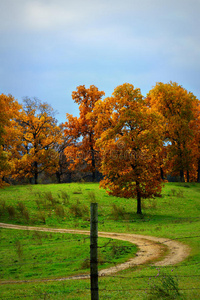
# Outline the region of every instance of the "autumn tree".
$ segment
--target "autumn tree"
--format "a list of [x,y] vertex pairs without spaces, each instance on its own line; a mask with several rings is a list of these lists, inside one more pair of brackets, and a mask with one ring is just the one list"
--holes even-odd
[[18,115],[21,107],[16,99],[10,95],[7,96],[1,93],[0,98],[0,187],[6,184],[5,183],[4,179],[9,176],[11,171],[13,158],[13,154],[18,147],[20,143],[18,132],[18,127],[16,121]]
[[137,213],[142,214],[141,203],[142,198],[150,198],[160,193],[161,189],[161,185],[159,164],[157,158],[161,147],[162,137],[162,127],[159,125],[160,121],[160,117],[149,109],[146,105],[140,90],[130,84],[126,83],[115,89],[111,97],[98,101],[95,106],[93,113],[89,116],[98,117],[98,121],[95,127],[95,131],[98,137],[96,144],[100,151],[102,159],[101,168],[104,178],[99,185],[108,190],[111,195],[127,198],[137,197]]
[[65,149],[65,154],[67,159],[70,163],[71,170],[75,170],[77,166],[82,166],[82,172],[87,172],[88,171],[92,173],[92,180],[95,181],[96,177],[96,173],[98,169],[98,161],[99,157],[95,145],[95,138],[94,129],[96,122],[96,118],[90,119],[87,118],[87,115],[93,111],[96,102],[101,99],[104,94],[104,91],[99,91],[96,86],[92,85],[88,89],[83,85],[77,87],[76,91],[72,92],[72,98],[79,106],[79,117],[75,117],[69,114],[66,115],[67,119],[66,123],[64,125],[65,131],[65,135],[70,137],[70,146]]
[[180,176],[181,181],[185,181],[185,175],[187,172],[187,179],[189,182],[189,173],[193,160],[192,147],[192,143],[194,136],[194,129],[198,112],[199,101],[195,96],[176,83],[171,82],[166,84],[159,82],[150,91],[147,96],[147,100],[151,108],[165,118],[163,124],[164,132],[163,147],[165,147],[167,153],[166,162],[167,168],[169,173]]
[[25,98],[24,101],[23,109],[18,120],[21,130],[22,148],[20,152],[20,158],[15,159],[15,168],[13,172],[13,176],[18,179],[26,177],[27,178],[34,178],[34,183],[37,184],[38,182],[38,175],[43,172],[50,174],[55,173],[58,168],[58,161],[59,159],[58,154],[54,147],[56,143],[61,143],[62,141],[60,131],[60,129],[57,125],[57,121],[54,116],[54,111],[50,105],[37,99],[33,99]]
[[58,162],[58,168],[56,171],[56,175],[57,181],[58,183],[65,182],[66,182],[66,178],[68,177],[68,180],[70,183],[71,179],[71,172],[69,169],[69,161],[68,161],[64,152],[67,147],[71,146],[70,141],[70,137],[65,135],[64,132],[64,128],[63,124],[61,124],[59,125],[61,136],[62,134],[62,143],[57,143],[55,144],[55,148],[58,154],[59,159]]
[[200,103],[198,103],[198,107],[196,111],[196,116],[191,125],[193,131],[193,135],[189,145],[187,146],[189,147],[191,152],[190,165],[190,175],[191,181],[196,181],[200,183]]

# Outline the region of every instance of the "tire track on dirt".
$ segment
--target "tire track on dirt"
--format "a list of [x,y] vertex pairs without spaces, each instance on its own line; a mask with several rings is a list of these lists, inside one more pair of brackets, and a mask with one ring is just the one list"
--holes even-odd
[[[118,272],[135,266],[152,262],[152,265],[161,266],[173,265],[179,263],[185,259],[186,259],[190,252],[190,247],[174,240],[150,236],[135,234],[118,233],[106,232],[98,232],[98,236],[108,238],[120,240],[127,241],[136,245],[139,249],[135,257],[131,258],[127,262],[119,264],[115,266],[99,271],[99,276],[103,276],[110,275],[114,274]],[[39,227],[16,225],[8,224],[4,223],[0,223],[1,228],[24,230],[39,231],[45,232],[60,233],[81,234],[86,235],[90,235],[90,231],[84,230],[64,229],[60,229]],[[76,275],[64,278],[52,279],[25,280],[11,281],[0,281],[0,284],[17,283],[39,282],[54,281],[60,281],[78,279],[89,279],[91,275]],[[163,255],[166,253],[167,251],[167,255]]]

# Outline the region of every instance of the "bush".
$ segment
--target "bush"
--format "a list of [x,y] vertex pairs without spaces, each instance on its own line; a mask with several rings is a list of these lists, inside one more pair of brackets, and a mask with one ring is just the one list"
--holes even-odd
[[13,219],[14,218],[16,213],[15,208],[11,205],[7,207],[7,210],[10,218]]
[[96,201],[96,197],[94,191],[90,191],[89,193],[88,191],[88,195],[91,203],[95,203]]
[[89,210],[87,206],[85,205],[81,205],[79,200],[77,198],[76,203],[74,203],[71,205],[69,210],[72,215],[74,215],[74,217],[88,217],[89,215]]
[[51,204],[53,207],[58,203],[60,202],[56,200],[53,196],[51,192],[49,191],[50,192],[45,192],[44,195],[45,199],[49,201],[50,203],[51,201]]
[[38,211],[37,215],[37,219],[41,221],[41,222],[45,224],[46,222],[46,216],[44,211]]
[[20,201],[18,201],[17,206],[18,209],[21,214],[21,216],[25,218],[27,222],[29,221],[30,217],[28,210],[24,203]]
[[170,274],[159,269],[157,269],[158,271],[157,275],[153,278],[149,278],[149,283],[148,281],[149,288],[147,291],[147,299],[149,300],[164,299],[162,300],[173,299],[183,299],[180,294],[179,290],[178,281],[177,277]]
[[151,198],[149,199],[142,199],[142,204],[141,202],[142,209],[156,209],[157,207],[157,199],[155,198]]
[[70,196],[66,191],[61,191],[63,190],[60,191],[61,195],[59,193],[58,196],[61,197],[64,203],[65,204],[69,204]]
[[117,206],[114,202],[112,205],[111,214],[113,215],[114,219],[114,220],[118,220],[119,219],[124,218],[124,217],[126,213],[124,208],[120,206]]
[[73,190],[73,194],[82,194],[82,191],[80,187],[78,187],[78,189],[74,191]]
[[56,206],[55,210],[55,214],[59,217],[63,218],[65,216],[65,212],[63,206],[59,205],[57,206]]

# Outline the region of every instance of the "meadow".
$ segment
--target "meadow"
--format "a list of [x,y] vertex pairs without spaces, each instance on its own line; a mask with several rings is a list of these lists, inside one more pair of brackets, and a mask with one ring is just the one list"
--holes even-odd
[[[14,224],[59,228],[90,230],[90,202],[98,202],[98,231],[142,234],[173,239],[189,245],[191,249],[189,257],[184,261],[174,266],[156,267],[151,264],[136,266],[111,276],[99,278],[99,299],[199,299],[200,290],[199,286],[200,273],[199,269],[200,257],[200,185],[195,183],[166,183],[163,188],[161,197],[144,200],[142,204],[143,216],[136,215],[136,200],[113,197],[106,194],[105,190],[99,189],[98,183],[74,183],[72,184],[63,184],[12,186],[0,190],[0,222]],[[55,279],[80,274],[89,274],[89,237],[76,234],[47,233],[34,231],[7,229],[0,228],[0,283],[6,280],[33,280],[27,283],[0,284],[0,299],[90,299],[90,283],[88,279],[80,280],[46,281],[40,283],[40,279]],[[137,248],[132,244],[111,239],[99,238],[99,269],[107,267],[127,260],[137,254]],[[174,294],[170,291],[173,283],[178,292]],[[156,295],[156,287],[163,291]],[[167,278],[166,282],[163,278]]]

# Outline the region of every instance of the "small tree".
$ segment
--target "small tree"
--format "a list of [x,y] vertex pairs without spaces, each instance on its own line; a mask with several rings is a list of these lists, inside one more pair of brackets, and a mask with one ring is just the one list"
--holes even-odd
[[88,171],[92,172],[92,180],[95,181],[96,177],[96,172],[98,169],[98,158],[99,158],[95,144],[95,138],[94,129],[96,122],[96,118],[90,119],[87,118],[88,114],[92,112],[94,108],[96,102],[101,99],[105,92],[97,90],[99,89],[92,84],[88,90],[84,85],[77,87],[76,91],[72,92],[72,97],[75,102],[79,105],[79,109],[80,113],[79,118],[73,116],[67,113],[67,120],[64,125],[65,131],[65,135],[71,138],[71,145],[65,149],[65,154],[70,164],[71,170],[75,170],[77,166],[82,166],[82,171],[86,172]]
[[147,107],[139,89],[135,89],[133,85],[126,83],[115,89],[112,96],[96,103],[93,114],[99,118],[95,128],[98,138],[96,143],[101,153],[102,161],[101,168],[104,178],[101,182],[101,187],[108,189],[109,194],[120,197],[131,198],[136,196],[137,200],[137,213],[142,215],[141,204],[141,199],[152,197],[161,192],[160,168],[158,159],[158,155],[161,148],[162,136],[162,126],[159,125],[160,121],[158,114],[154,113]]
[[199,100],[192,94],[176,83],[171,82],[166,84],[159,82],[150,91],[147,96],[147,100],[152,110],[157,111],[164,119],[163,127],[164,131],[163,140],[163,146],[165,147],[167,155],[166,158],[166,163],[169,173],[180,176],[181,181],[185,181],[185,175],[187,172],[187,177],[189,182],[189,171],[191,171],[193,167],[192,166],[194,162],[194,153],[193,149],[195,144],[194,139],[195,132],[199,132],[196,130],[197,124],[197,120],[199,113]]
[[5,179],[10,175],[11,169],[13,166],[13,160],[14,154],[16,150],[21,142],[19,136],[18,125],[17,127],[16,119],[22,106],[10,95],[7,96],[1,93],[0,98],[0,188],[5,184]]
[[38,175],[44,171],[50,174],[55,173],[58,168],[58,154],[55,148],[56,143],[61,143],[62,141],[60,132],[60,128],[57,126],[57,122],[54,117],[54,113],[52,108],[48,103],[43,103],[39,100],[26,98],[24,100],[24,104],[22,112],[18,120],[21,130],[21,134],[22,146],[21,150],[19,154],[20,157],[15,159],[15,169],[12,177],[21,178],[34,178],[34,183],[37,184],[38,182]]

